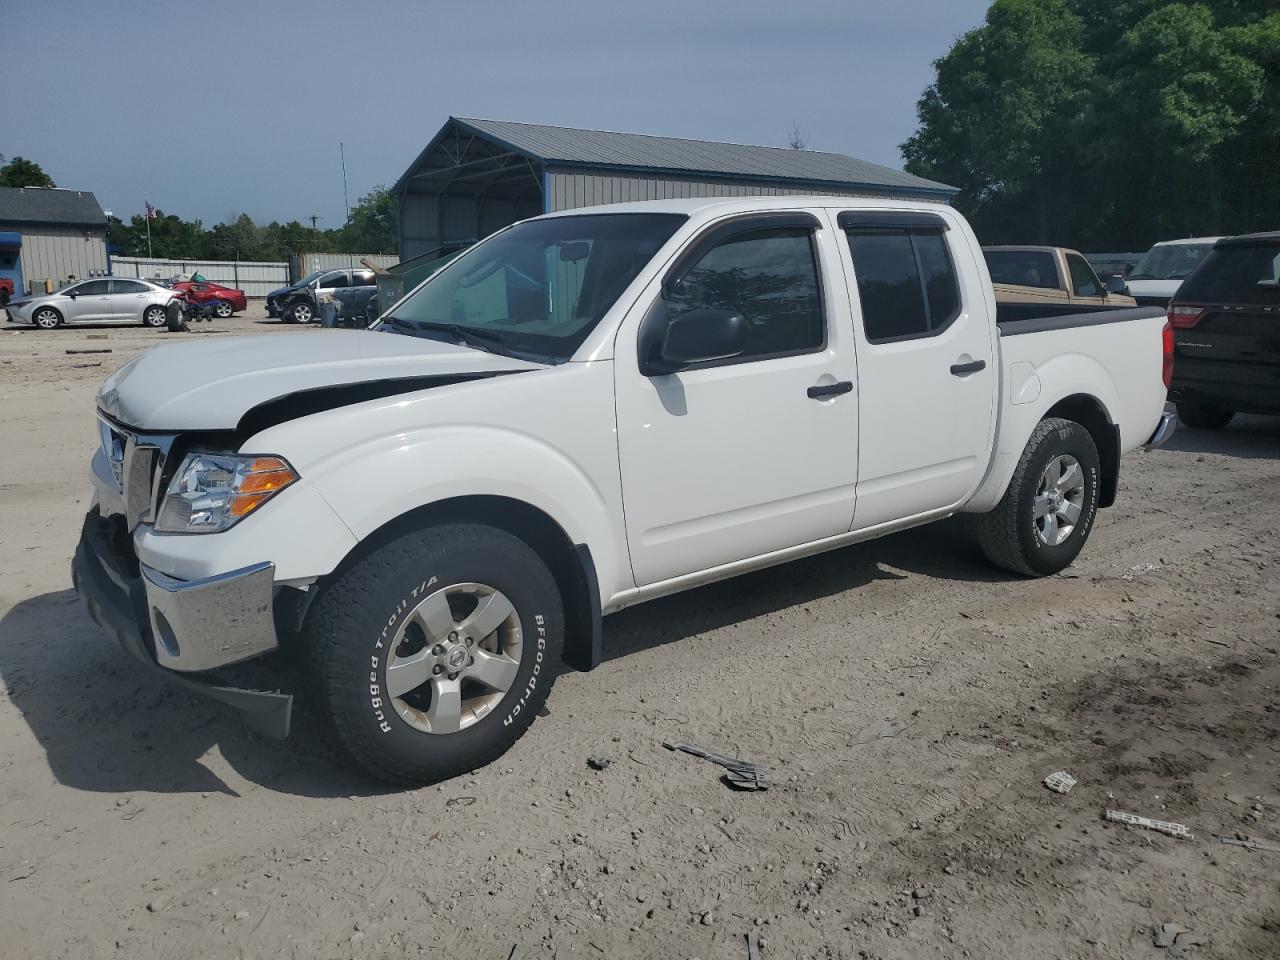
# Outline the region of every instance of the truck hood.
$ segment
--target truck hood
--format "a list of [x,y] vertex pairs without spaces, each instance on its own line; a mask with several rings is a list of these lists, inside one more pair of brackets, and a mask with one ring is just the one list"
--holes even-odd
[[448,381],[543,368],[538,364],[444,342],[409,336],[362,331],[320,330],[311,332],[188,342],[157,347],[128,363],[103,383],[96,400],[100,409],[119,422],[138,429],[161,432],[234,429],[249,410],[282,397],[331,387],[405,380],[409,389],[423,389],[429,377]]

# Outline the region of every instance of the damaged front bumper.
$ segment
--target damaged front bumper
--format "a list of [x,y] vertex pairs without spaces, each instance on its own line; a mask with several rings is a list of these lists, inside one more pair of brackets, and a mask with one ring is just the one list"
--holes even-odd
[[215,671],[277,649],[278,637],[273,614],[273,564],[265,563],[201,580],[179,581],[139,563],[122,525],[101,516],[96,507],[87,515],[72,565],[72,580],[92,619],[115,637],[122,649],[185,688],[238,709],[248,725],[265,735],[283,739],[289,735],[292,695],[229,686]]

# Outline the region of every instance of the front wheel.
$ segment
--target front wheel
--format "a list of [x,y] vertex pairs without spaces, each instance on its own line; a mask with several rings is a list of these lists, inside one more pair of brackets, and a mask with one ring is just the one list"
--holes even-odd
[[315,317],[315,312],[311,304],[306,301],[298,301],[289,308],[287,315],[292,321],[301,324],[309,324]]
[[1234,411],[1220,406],[1185,400],[1177,401],[1176,407],[1179,420],[1188,427],[1195,429],[1215,430],[1225,427],[1234,416]]
[[1093,438],[1080,423],[1053,417],[1038,423],[1017,465],[1005,495],[995,509],[976,518],[979,543],[990,562],[1007,570],[1027,576],[1044,576],[1057,573],[1074,561],[1087,539],[1097,512],[1100,460]]
[[217,317],[224,319],[233,317],[234,309],[231,303],[223,300],[218,300],[215,306],[215,313]]
[[403,785],[422,785],[465,773],[491,762],[511,747],[533,721],[549,692],[563,645],[563,605],[551,573],[536,552],[516,537],[499,529],[474,524],[451,524],[405,534],[364,557],[323,590],[304,623],[303,640],[312,657],[320,702],[342,747],[353,761],[380,779]]
[[43,307],[36,310],[33,316],[33,323],[41,329],[50,330],[57,328],[62,322],[62,317],[59,311],[52,307]]

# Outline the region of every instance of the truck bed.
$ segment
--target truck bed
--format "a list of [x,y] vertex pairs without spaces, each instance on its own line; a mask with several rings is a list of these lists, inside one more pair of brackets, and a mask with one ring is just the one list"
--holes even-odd
[[1103,307],[1083,312],[1074,307],[1066,306],[1059,308],[1046,305],[1002,304],[997,306],[997,325],[1001,337],[1058,330],[1128,322],[1166,315],[1165,311],[1157,307]]

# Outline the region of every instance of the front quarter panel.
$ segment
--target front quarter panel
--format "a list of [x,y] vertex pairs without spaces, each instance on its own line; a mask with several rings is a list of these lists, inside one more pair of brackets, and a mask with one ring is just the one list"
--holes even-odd
[[595,562],[602,595],[607,598],[634,585],[625,547],[614,416],[612,362],[574,363],[425,390],[331,410],[269,428],[245,443],[244,450],[284,455],[327,502],[359,541],[411,510],[449,499],[468,496],[507,497],[537,508],[557,522],[573,543],[588,544]]

